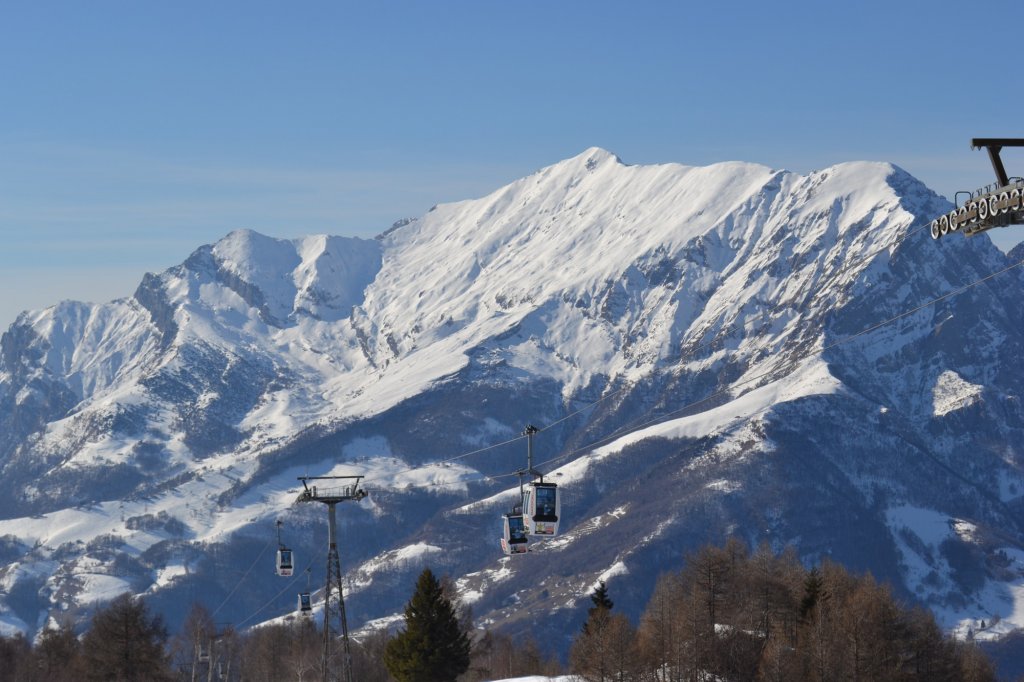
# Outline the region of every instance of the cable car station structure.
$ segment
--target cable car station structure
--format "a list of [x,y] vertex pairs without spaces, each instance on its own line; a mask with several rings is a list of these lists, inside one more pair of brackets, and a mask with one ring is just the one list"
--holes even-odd
[[1001,150],[1006,147],[1024,147],[1024,138],[975,138],[970,141],[972,149],[986,148],[996,176],[996,182],[971,192],[965,191],[957,192],[954,198],[955,209],[931,221],[930,232],[934,240],[951,232],[962,231],[967,237],[992,228],[1024,223],[1024,178],[1008,176],[1000,156]]
[[[358,487],[362,476],[344,476],[310,477],[298,477],[304,489],[299,495],[295,503],[317,502],[327,505],[329,527],[327,569],[324,597],[323,649],[322,664],[323,681],[353,682],[351,654],[342,588],[342,577],[337,542],[336,507],[338,503],[352,501],[357,502],[366,496],[366,492]],[[334,635],[331,625],[333,614],[337,614],[342,645],[340,677],[331,673],[332,654]]]

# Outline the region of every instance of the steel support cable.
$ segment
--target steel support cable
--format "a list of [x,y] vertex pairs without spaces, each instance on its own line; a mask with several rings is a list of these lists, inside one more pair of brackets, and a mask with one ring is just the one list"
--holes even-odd
[[239,621],[236,627],[240,629],[244,623],[248,622],[256,617],[257,615],[270,606],[283,594],[287,591],[312,567],[313,562],[312,559],[305,569],[301,573],[297,573],[290,582],[268,601],[243,620]]
[[[1024,265],[1023,260],[1011,265],[928,301],[910,310],[905,311],[832,343],[804,354],[791,361],[785,369],[793,369],[797,364],[814,356],[850,342],[882,327],[909,316],[988,281],[998,276]],[[617,438],[664,421],[703,403],[728,393],[736,388],[759,380],[779,371],[773,369],[743,380],[732,386],[723,389],[632,428],[621,434],[622,428],[614,433],[539,464],[541,466],[562,460]],[[509,477],[515,473],[492,476],[488,478],[495,479]]]
[[[930,300],[911,309],[900,313],[820,348],[808,352],[791,361],[785,369],[793,369],[800,363],[814,356],[843,345],[901,319],[908,317],[924,309],[965,292],[992,279],[1024,265],[1024,259],[997,271]],[[779,370],[770,370],[741,381],[728,388],[723,389],[668,413],[639,425],[621,428],[609,435],[573,450],[540,463],[538,467],[563,460],[647,427],[668,421],[676,415],[729,392],[738,387],[757,381],[777,372]],[[490,476],[482,476],[476,479],[468,479],[447,483],[434,483],[417,486],[407,486],[411,488],[422,488],[448,486],[480,480],[496,480],[518,475],[518,472]],[[239,623],[239,626],[252,619],[290,588],[298,578],[295,578],[273,598],[247,618]],[[508,444],[521,438],[515,438],[498,445]]]
[[[527,436],[519,435],[510,439],[452,457],[442,460],[422,464],[405,468],[392,473],[391,475],[395,476],[412,471],[441,466],[463,459],[522,440]],[[372,488],[366,488],[366,490],[372,490]]]
[[[892,242],[856,259],[831,275],[831,279],[837,279],[848,271],[857,266],[872,259],[880,253],[898,246],[904,241],[915,234],[928,229],[928,223],[918,228],[910,231]],[[549,429],[596,406],[602,402],[626,390],[632,384],[626,384],[616,390],[539,429],[541,432]],[[715,343],[737,327],[735,322],[728,325],[708,341],[702,343],[690,349],[686,356],[691,357],[698,352]],[[666,373],[671,367],[653,370],[649,376],[653,377],[661,373]],[[775,306],[764,313],[770,313],[778,311],[784,306]],[[812,301],[823,290],[819,288],[815,292]]]
[[227,603],[243,583],[265,553],[268,547],[273,543],[274,538],[272,537],[262,549],[256,558],[217,608],[211,615],[211,617],[215,616]]
[[[778,371],[771,370],[744,380],[656,418],[635,426],[631,424],[621,428],[608,435],[571,451],[542,462],[537,466],[542,466],[560,461],[644,428],[664,422],[678,414],[732,391],[736,388],[760,380]],[[1023,260],[909,310],[875,324],[856,333],[798,357],[789,363],[789,369],[809,358],[832,349],[963,292],[1024,264]],[[441,466],[507,445],[523,439],[523,434],[507,440],[442,460],[399,470],[395,475],[434,466]],[[898,247],[904,240],[928,227],[924,225],[879,248],[849,264],[832,275],[833,279],[884,251]],[[456,485],[479,481],[496,480],[517,475],[517,471],[511,473],[462,479],[451,482],[439,482],[417,485],[407,485],[402,489],[420,489]],[[629,385],[624,386],[549,424],[540,430],[547,430],[593,407],[625,390]],[[213,615],[220,611],[241,584],[269,546],[269,542]],[[300,574],[268,602],[239,624],[248,622],[277,599],[297,581]],[[713,343],[723,336],[723,332],[691,350],[690,355]],[[735,325],[731,325],[725,328],[730,331]],[[665,372],[668,368],[651,373]]]
[[[829,277],[835,279],[852,269],[872,259],[880,253],[898,247],[903,241],[920,232],[928,229],[927,223],[887,243],[847,264]],[[526,436],[520,435],[511,439],[449,458],[400,470],[391,475],[397,475],[411,471],[443,465],[466,458],[522,440]],[[545,431],[592,408],[630,388],[633,384],[627,383],[617,389],[540,428],[539,432]],[[432,483],[406,486],[402,489],[414,489],[436,487],[501,478],[516,474],[503,474],[495,476],[481,475],[475,478],[468,478],[452,483]],[[710,339],[690,349],[686,357],[691,357],[701,350],[712,345],[724,337],[736,327],[736,323],[732,323]],[[648,375],[652,377],[669,371],[679,364],[654,370]],[[779,305],[765,311],[766,314],[780,310],[783,306]],[[620,430],[605,438],[616,437]],[[821,292],[820,287],[815,293],[813,299]],[[719,394],[714,394],[704,399],[705,401]],[[592,444],[583,447],[594,447]],[[636,427],[643,428],[647,424]],[[368,492],[374,490],[367,487]],[[573,452],[579,452],[579,447]]]
[[[660,416],[639,424],[632,423],[622,427],[610,434],[571,451],[542,462],[537,466],[542,466],[568,458],[644,428],[661,423],[679,414],[730,392],[736,388],[759,380],[778,372],[779,370],[773,369],[743,380]],[[812,350],[792,360],[784,369],[792,369],[801,362],[821,353],[842,345],[891,323],[914,314],[924,309],[961,293],[1018,267],[1024,265],[1023,260],[928,301],[912,309],[896,315],[818,349]],[[483,477],[478,480],[494,480],[515,476],[516,472]],[[453,485],[448,483],[430,485]]]

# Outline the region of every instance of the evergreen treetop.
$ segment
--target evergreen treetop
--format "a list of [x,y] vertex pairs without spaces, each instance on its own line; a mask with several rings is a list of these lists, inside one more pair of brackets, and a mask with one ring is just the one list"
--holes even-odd
[[615,603],[610,599],[606,585],[604,581],[600,580],[592,593],[590,597],[593,605],[588,611],[588,618],[583,627],[583,634],[589,634],[592,624],[597,621],[606,619]]
[[614,605],[613,601],[609,598],[606,584],[603,580],[599,580],[597,587],[596,586],[590,597],[594,605],[594,608],[602,608],[610,611]]
[[470,642],[460,624],[451,601],[445,597],[440,583],[429,569],[425,569],[419,577],[414,594],[405,608],[405,629],[389,642],[384,653],[385,664],[392,675],[400,682],[452,682],[469,667],[470,655]]
[[820,600],[828,596],[822,593],[824,588],[820,570],[815,566],[808,571],[804,581],[804,593],[801,599],[799,613],[801,620],[805,620],[815,608]]

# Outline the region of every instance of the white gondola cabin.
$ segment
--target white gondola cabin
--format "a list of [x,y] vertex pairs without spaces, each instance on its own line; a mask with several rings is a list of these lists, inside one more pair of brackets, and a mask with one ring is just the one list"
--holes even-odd
[[293,555],[291,550],[282,546],[277,552],[277,574],[280,576],[291,576],[293,573]]
[[307,592],[298,594],[298,609],[299,615],[308,617],[312,616],[311,594]]
[[539,481],[533,481],[524,493],[524,517],[527,530],[530,534],[552,537],[557,535],[560,510],[560,498],[556,484]]
[[512,555],[528,552],[527,542],[528,543],[527,531],[523,514],[514,512],[504,515],[503,526],[503,536],[501,540],[502,551],[507,555]]

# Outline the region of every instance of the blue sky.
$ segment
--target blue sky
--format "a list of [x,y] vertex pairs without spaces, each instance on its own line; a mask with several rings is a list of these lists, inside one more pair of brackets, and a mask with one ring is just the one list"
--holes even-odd
[[[615,152],[627,163],[749,161],[802,172],[856,159],[891,160],[945,196],[992,181],[986,155],[967,146],[973,136],[1023,136],[1018,2],[734,2],[730,3],[558,1],[394,2],[45,2],[0,4],[0,330],[23,309],[44,307],[65,298],[98,301],[131,294],[143,273],[177,265],[194,249],[240,227],[284,238],[319,232],[372,236],[402,217],[419,215],[436,203],[474,197],[596,144]],[[1024,150],[1003,153],[1011,174],[1024,174]],[[993,232],[1002,246],[1024,239],[1022,227]]]

